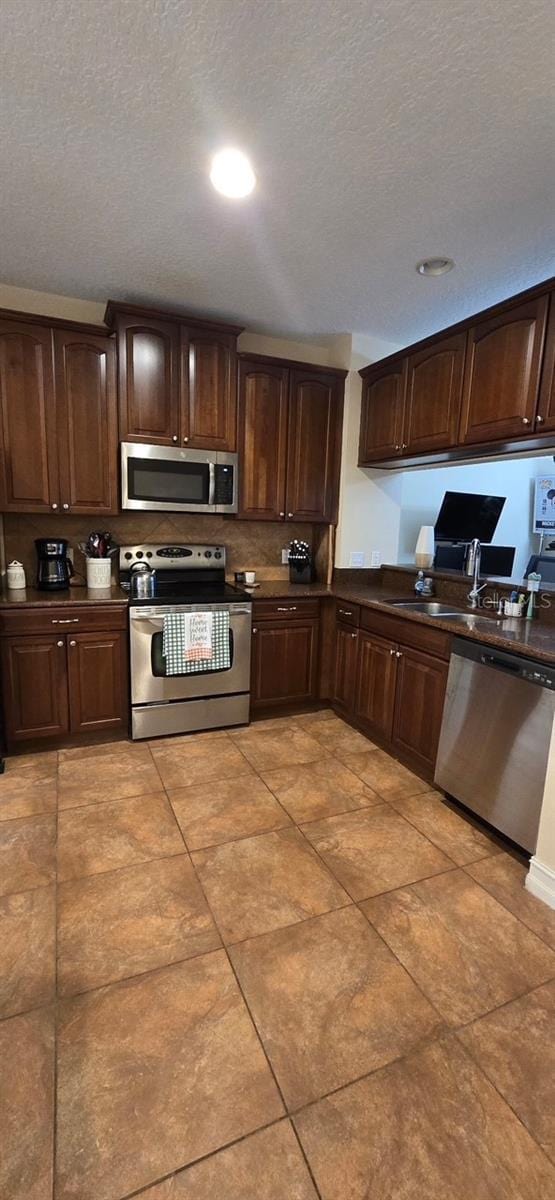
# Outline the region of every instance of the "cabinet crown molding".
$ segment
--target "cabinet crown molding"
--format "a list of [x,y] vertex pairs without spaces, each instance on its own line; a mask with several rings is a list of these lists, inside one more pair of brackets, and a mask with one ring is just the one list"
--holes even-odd
[[237,356],[239,361],[250,362],[264,366],[273,366],[330,375],[340,379],[345,379],[349,373],[347,369],[275,356],[252,353],[245,351],[240,351]]

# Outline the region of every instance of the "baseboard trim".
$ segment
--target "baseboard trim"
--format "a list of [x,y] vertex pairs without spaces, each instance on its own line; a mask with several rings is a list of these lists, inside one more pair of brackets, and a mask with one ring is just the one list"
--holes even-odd
[[525,886],[532,894],[553,909],[555,909],[555,870],[539,862],[535,855],[530,861],[529,871],[525,880]]

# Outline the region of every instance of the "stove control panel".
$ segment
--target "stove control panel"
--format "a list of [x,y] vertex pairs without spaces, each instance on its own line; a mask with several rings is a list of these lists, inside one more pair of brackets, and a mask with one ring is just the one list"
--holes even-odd
[[121,571],[128,571],[135,561],[147,560],[151,567],[160,571],[176,568],[188,572],[212,566],[225,571],[226,557],[225,547],[220,545],[174,544],[142,544],[134,546],[121,546],[119,552],[119,565]]

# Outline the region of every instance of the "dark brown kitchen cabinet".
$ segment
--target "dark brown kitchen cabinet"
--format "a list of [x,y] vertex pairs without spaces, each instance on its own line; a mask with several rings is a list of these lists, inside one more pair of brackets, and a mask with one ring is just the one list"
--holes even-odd
[[129,705],[127,612],[124,606],[78,605],[54,605],[24,607],[9,605],[0,609],[0,652],[2,664],[2,699],[8,747],[46,739],[57,742],[95,733],[123,732],[127,730]]
[[10,512],[47,512],[59,502],[55,399],[51,328],[47,326],[0,319],[0,404],[2,447],[0,477],[2,510]]
[[118,511],[117,472],[116,354],[114,341],[106,337],[55,329],[54,340],[59,476],[63,510],[78,514],[112,514]]
[[66,639],[52,634],[45,636],[11,637],[2,639],[1,648],[4,717],[6,739],[9,746],[22,740],[62,737],[69,729],[69,705],[67,683],[66,652]]
[[182,442],[195,448],[235,451],[237,439],[236,432],[236,337],[223,334],[195,331],[181,326],[182,355],[181,394],[181,430]]
[[[361,369],[362,397],[359,454],[359,466],[375,465],[392,470],[405,467],[489,456],[495,448],[502,455],[529,446],[531,451],[549,447],[555,424],[555,322],[552,279],[464,321],[378,363]],[[551,317],[546,337],[546,325],[551,297]]]
[[180,440],[179,369],[179,327],[172,322],[151,318],[144,320],[124,314],[117,314],[119,415],[121,440],[157,444],[175,444]]
[[260,621],[253,626],[252,642],[251,689],[251,706],[253,710],[284,705],[303,704],[316,698],[318,655],[318,620],[298,618],[290,620]]
[[[450,639],[444,632],[362,607],[350,606],[348,611],[360,627],[355,630],[340,618],[335,623],[335,676],[331,701],[340,713],[353,721],[363,732],[427,779],[433,780],[447,681]],[[343,602],[337,602],[336,615],[344,606]]]
[[346,372],[336,369],[325,369],[262,356],[239,355],[239,447],[241,475],[239,517],[333,523],[337,520],[341,447],[344,381]]
[[538,407],[536,417],[536,433],[551,432],[555,429],[555,292],[551,294],[550,303],[549,319],[547,328],[545,349]]
[[424,771],[433,775],[441,726],[448,672],[448,663],[401,645],[396,652],[397,673],[395,691],[395,706],[392,739],[392,744],[395,749],[419,763]]
[[109,514],[117,512],[117,446],[115,349],[114,340],[103,334],[81,330],[78,326],[64,327],[5,319],[0,321],[0,403],[2,455],[0,508],[4,511]]
[[523,437],[534,429],[548,302],[548,296],[541,296],[478,323],[469,330],[465,373],[460,441],[467,444]]
[[239,515],[244,518],[262,520],[279,520],[285,518],[286,464],[289,374],[286,367],[240,357],[238,375],[239,409],[239,447],[241,456]]
[[328,373],[309,369],[291,371],[290,383],[286,502],[287,518],[303,521],[335,523],[337,519],[339,471],[340,467],[344,381]]
[[373,369],[371,377],[365,378],[363,382],[359,452],[359,465],[367,464],[377,460],[393,458],[401,455],[403,450],[403,430],[407,367],[407,360],[403,358],[380,368]]
[[409,356],[407,364],[405,411],[402,444],[403,453],[417,453],[454,446],[457,440],[460,419],[466,334],[461,333],[450,337],[439,339],[435,344]]
[[391,737],[395,702],[396,672],[396,647],[383,639],[360,631],[358,640],[359,652],[354,714],[357,719],[389,741]]
[[88,733],[123,728],[127,725],[128,691],[126,674],[127,658],[127,633],[120,631],[110,633],[77,633],[67,638],[70,713],[70,728],[72,733]]
[[336,628],[335,657],[335,664],[333,688],[333,701],[336,706],[348,712],[352,711],[354,706],[358,660],[358,630],[347,624],[337,623]]
[[170,314],[137,306],[109,302],[106,312],[107,324],[116,330],[118,342],[118,378],[121,440],[235,452],[237,442],[236,361],[236,340],[242,328],[218,322],[205,321],[183,314]]

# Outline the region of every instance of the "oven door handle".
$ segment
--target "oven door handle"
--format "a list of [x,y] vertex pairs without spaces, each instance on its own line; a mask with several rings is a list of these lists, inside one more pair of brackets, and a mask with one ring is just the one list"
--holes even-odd
[[216,483],[215,472],[215,463],[212,461],[209,462],[209,490],[208,505],[211,507],[215,506]]

